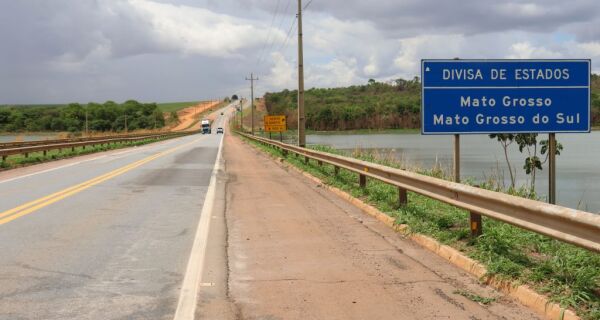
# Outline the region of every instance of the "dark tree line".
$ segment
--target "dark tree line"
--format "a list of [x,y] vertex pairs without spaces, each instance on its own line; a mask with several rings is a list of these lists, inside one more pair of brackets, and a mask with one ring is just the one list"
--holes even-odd
[[[305,94],[306,122],[308,128],[316,130],[343,130],[373,128],[417,128],[420,122],[419,117],[421,100],[420,93],[420,81],[418,77],[412,80],[399,79],[390,83],[381,83],[371,79],[368,84],[343,88],[313,89],[307,90]],[[270,114],[287,114],[290,128],[294,128],[297,120],[296,112],[297,108],[297,91],[285,90],[277,93],[266,93],[265,99],[267,109]]]
[[0,131],[9,132],[30,132],[51,131],[60,132],[64,131],[75,132],[85,131],[86,111],[90,131],[102,132],[111,131],[124,131],[126,126],[129,131],[143,129],[161,128],[166,124],[163,114],[155,103],[140,103],[131,99],[122,104],[109,101],[102,104],[92,103],[85,105],[74,103],[64,106],[6,106],[0,108]]

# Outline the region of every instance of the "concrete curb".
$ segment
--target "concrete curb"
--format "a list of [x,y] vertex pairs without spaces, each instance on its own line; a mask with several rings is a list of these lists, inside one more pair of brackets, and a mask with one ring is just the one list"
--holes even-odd
[[[322,186],[344,200],[357,207],[367,214],[372,216],[389,227],[402,234],[416,243],[430,251],[447,260],[454,265],[480,279],[486,284],[491,286],[503,293],[517,300],[523,305],[533,310],[548,320],[581,320],[574,311],[560,307],[557,303],[551,302],[548,297],[538,293],[526,285],[520,285],[516,284],[512,281],[499,279],[500,278],[487,274],[487,269],[480,263],[468,257],[461,252],[449,246],[445,245],[430,237],[423,235],[410,232],[408,225],[400,225],[395,223],[395,219],[357,198],[338,188],[325,184],[318,178],[292,165],[284,163],[286,159],[267,154],[270,157],[276,160],[282,167],[293,170],[301,174],[310,180]],[[253,147],[262,152],[263,151],[251,145]]]

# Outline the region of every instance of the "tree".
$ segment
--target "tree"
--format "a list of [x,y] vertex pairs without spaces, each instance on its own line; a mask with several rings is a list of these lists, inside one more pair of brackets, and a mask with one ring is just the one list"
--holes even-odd
[[179,122],[179,118],[177,113],[176,111],[172,111],[170,114],[170,121],[173,123],[177,123]]
[[9,123],[10,118],[11,114],[12,114],[10,110],[0,110],[0,125]]
[[515,176],[516,172],[513,173],[513,169],[511,165],[511,163],[508,156],[508,147],[513,143],[515,139],[515,135],[513,134],[491,134],[488,136],[492,139],[497,139],[501,145],[503,149],[511,180],[511,189],[515,189]]
[[[538,140],[538,133],[526,133],[524,134],[496,134],[490,135],[490,138],[499,140],[505,152],[506,158],[510,171],[511,167],[507,154],[507,148],[513,141],[517,144],[521,153],[525,151],[527,156],[525,159],[523,168],[526,174],[531,176],[529,188],[530,195],[535,195],[536,177],[538,170],[543,170],[543,165],[549,160],[549,140]],[[560,155],[563,148],[562,144],[556,142],[556,155]],[[514,178],[511,173],[512,186],[514,187]]]
[[239,98],[235,93],[234,95],[232,95],[231,99],[232,101],[236,101],[240,99]]

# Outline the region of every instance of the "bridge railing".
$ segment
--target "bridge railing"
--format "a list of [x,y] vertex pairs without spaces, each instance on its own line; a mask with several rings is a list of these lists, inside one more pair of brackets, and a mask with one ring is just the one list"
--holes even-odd
[[314,160],[321,164],[326,163],[335,167],[335,173],[339,172],[340,168],[357,173],[361,187],[366,187],[367,178],[372,178],[397,187],[399,191],[399,200],[401,204],[406,204],[407,200],[406,192],[410,191],[470,211],[470,226],[473,235],[482,234],[481,215],[525,229],[596,252],[600,252],[600,215],[492,191],[411,172],[351,158],[299,147],[243,133],[239,133],[244,137],[281,150],[286,157],[290,153],[305,157],[305,161]]

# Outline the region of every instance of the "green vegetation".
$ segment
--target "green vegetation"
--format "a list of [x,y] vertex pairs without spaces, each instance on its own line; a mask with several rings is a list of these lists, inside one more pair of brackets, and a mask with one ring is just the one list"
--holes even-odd
[[0,108],[14,107],[25,108],[48,108],[65,107],[68,105],[66,104],[27,104],[13,105],[3,104],[5,105],[0,105]]
[[[396,80],[393,84],[379,83],[372,80],[367,85],[353,86],[346,88],[320,89],[311,89],[306,91],[305,98],[307,128],[320,131],[331,130],[351,130],[375,128],[379,129],[400,128],[418,128],[420,123],[419,113],[421,101],[419,77],[409,81],[401,79]],[[284,114],[288,116],[290,127],[294,127],[297,117],[297,91],[284,90],[278,93],[267,93],[264,98],[269,114]]]
[[[319,131],[328,131],[370,129],[414,129],[420,127],[421,89],[420,79],[417,77],[412,80],[398,79],[389,83],[381,83],[371,79],[368,84],[343,88],[318,89],[314,88],[305,92],[306,124],[308,129]],[[288,116],[288,125],[291,129],[296,127],[297,119],[297,90],[285,90],[277,93],[266,93],[264,97],[269,114],[282,114]],[[600,126],[600,75],[593,74],[592,79],[592,122],[594,126]]]
[[33,132],[50,131],[59,132],[63,131],[80,132],[85,130],[86,113],[89,125],[89,130],[98,132],[115,131],[162,128],[165,124],[165,120],[163,114],[155,103],[140,103],[132,99],[121,104],[110,101],[103,104],[91,103],[84,105],[73,103],[68,105],[46,106],[31,106],[27,107],[17,106],[8,106],[0,107],[0,132]]
[[5,160],[0,159],[0,170],[9,169],[31,165],[39,163],[68,158],[104,151],[142,145],[164,140],[169,138],[163,138],[159,139],[147,139],[133,142],[121,143],[113,143],[105,145],[100,145],[81,147],[77,147],[73,150],[69,148],[62,149],[62,151],[58,150],[52,150],[47,152],[45,156],[43,152],[31,152],[27,158],[23,155],[14,155],[10,156]]
[[[463,252],[486,266],[490,274],[530,285],[564,307],[572,308],[585,319],[600,319],[600,255],[553,239],[484,217],[483,222],[484,234],[476,239],[471,238],[468,222],[468,212],[421,195],[408,192],[408,206],[398,207],[398,191],[395,187],[370,179],[365,189],[360,188],[356,174],[342,169],[337,176],[332,166],[319,166],[315,163],[304,164],[303,157],[295,157],[291,155],[287,157],[287,162],[319,178],[325,183],[341,189],[373,205],[383,212],[396,218],[397,223],[409,225],[410,231],[428,235]],[[372,153],[356,153],[351,155],[360,159],[402,169],[403,164],[391,158],[384,158]],[[431,170],[416,169],[419,173],[442,178],[447,177],[439,167]],[[254,143],[259,148],[275,156],[283,157],[282,153],[278,150]],[[500,191],[498,182],[485,181],[479,184],[484,188]],[[342,152],[324,146],[314,146],[317,150],[338,154]],[[528,197],[530,192],[524,189],[512,190],[512,194]]]
[[[489,137],[498,141],[503,149],[510,176],[511,182],[510,190],[515,189],[515,183],[516,169],[510,162],[508,154],[508,147],[515,142],[522,154],[525,150],[527,154],[523,168],[526,174],[530,176],[530,185],[528,186],[531,196],[535,196],[536,174],[538,170],[543,170],[543,165],[548,162],[550,153],[549,150],[550,147],[548,139],[544,140],[538,140],[538,134],[526,133],[522,133],[518,134],[491,134]],[[563,149],[563,145],[556,141],[556,146],[555,155],[559,155]]]
[[202,102],[200,101],[192,101],[190,102],[184,102],[164,103],[159,103],[158,106],[159,110],[163,112],[175,112],[188,107],[194,106]]
[[453,293],[461,295],[473,301],[484,305],[488,305],[497,300],[495,298],[491,298],[483,297],[468,291],[464,290],[457,290],[453,292]]
[[594,74],[592,76],[592,84],[591,82],[592,88],[591,100],[592,118],[592,125],[596,127],[600,126],[600,75]]

